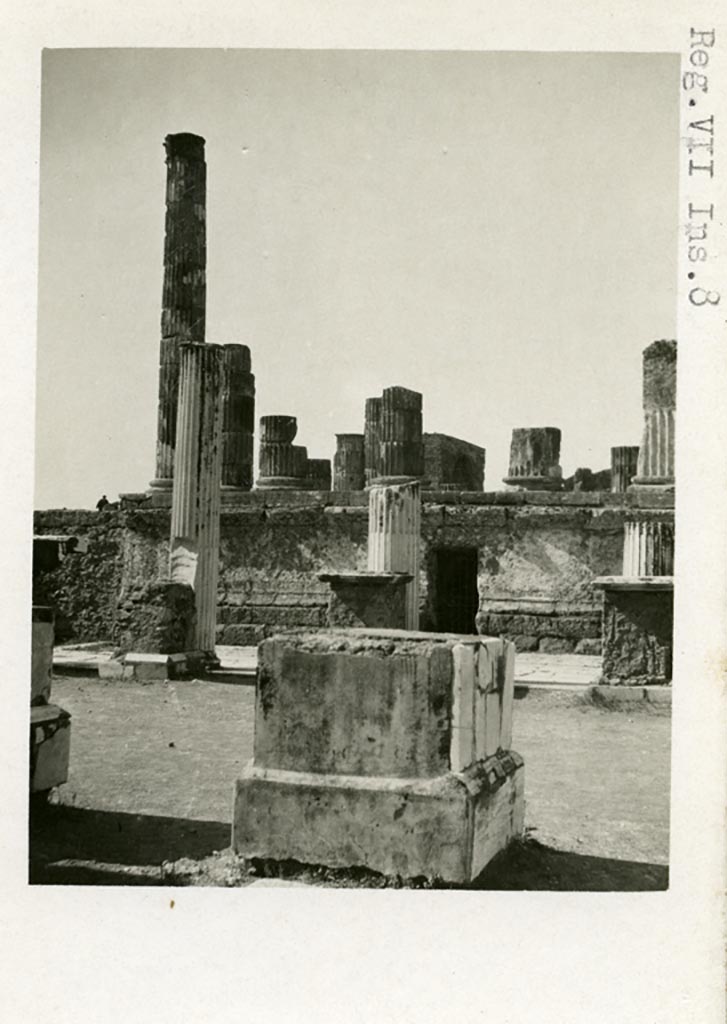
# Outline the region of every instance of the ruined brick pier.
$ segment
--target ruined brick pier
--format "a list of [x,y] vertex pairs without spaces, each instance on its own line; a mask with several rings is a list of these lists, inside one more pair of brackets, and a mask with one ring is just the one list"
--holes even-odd
[[224,370],[222,392],[222,492],[250,491],[253,481],[254,429],[255,407],[255,378],[252,372],[250,350],[246,345],[228,344],[224,346]]

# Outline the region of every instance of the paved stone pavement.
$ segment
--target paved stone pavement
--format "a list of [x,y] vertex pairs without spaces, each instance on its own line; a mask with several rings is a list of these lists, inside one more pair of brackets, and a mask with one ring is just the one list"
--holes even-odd
[[[516,658],[516,682],[530,686],[572,686],[585,688],[598,682],[601,669],[601,657],[595,656],[560,654],[519,653]],[[110,661],[114,649],[108,644],[99,643],[77,646],[59,646],[54,649],[54,667],[57,672],[96,672],[99,662]],[[257,664],[257,648],[219,645],[216,650],[222,664],[222,675],[246,677],[254,676]]]

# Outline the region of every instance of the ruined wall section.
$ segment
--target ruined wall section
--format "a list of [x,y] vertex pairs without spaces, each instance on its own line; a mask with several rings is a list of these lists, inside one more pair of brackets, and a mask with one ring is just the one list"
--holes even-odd
[[[420,584],[422,629],[437,629],[436,610],[430,585],[438,548],[477,548],[480,632],[514,639],[519,649],[550,651],[597,650],[601,632],[601,594],[590,586],[594,577],[621,572],[625,520],[634,516],[636,498],[620,494],[504,492],[476,493],[424,492]],[[222,512],[217,642],[250,645],[286,626],[324,627],[330,588],[316,578],[319,572],[365,571],[367,552],[367,494],[359,493],[246,493],[236,507]],[[38,574],[34,600],[55,606],[65,627],[58,642],[118,639],[138,590],[167,573],[169,525],[168,509],[103,512],[36,512],[35,533],[87,535],[88,552],[71,555],[54,570]],[[660,515],[670,517],[669,497]]]
[[116,512],[93,512],[61,509],[36,512],[34,518],[35,535],[76,537],[79,541],[76,550],[67,555],[53,569],[33,568],[33,604],[53,607],[55,611],[55,643],[88,642],[115,638],[117,631],[118,596],[122,586],[124,534],[123,517]]

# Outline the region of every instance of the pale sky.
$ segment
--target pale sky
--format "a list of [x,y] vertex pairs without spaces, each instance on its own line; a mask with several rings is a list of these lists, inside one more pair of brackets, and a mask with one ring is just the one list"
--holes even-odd
[[511,431],[518,426],[560,426],[564,476],[579,466],[607,467],[612,444],[639,444],[641,431],[641,352],[654,338],[675,337],[678,212],[678,59],[675,55],[219,50],[58,50],[44,52],[42,107],[36,507],[92,507],[101,493],[144,490],[154,475],[165,190],[164,135],[188,130],[207,141],[207,341],[250,345],[257,384],[256,418],[273,413],[295,414],[310,457],[332,458],[336,432],[362,432],[364,400],[394,383],[424,392],[424,429],[458,436],[487,448],[486,490],[498,489],[506,472]]

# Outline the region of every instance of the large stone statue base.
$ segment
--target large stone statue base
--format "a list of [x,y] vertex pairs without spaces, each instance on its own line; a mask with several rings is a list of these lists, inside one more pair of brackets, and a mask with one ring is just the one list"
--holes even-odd
[[236,783],[232,847],[245,858],[290,860],[333,867],[363,867],[389,875],[435,879],[461,884],[471,882],[494,856],[522,832],[524,819],[523,760],[510,749],[514,682],[514,647],[502,639],[386,629],[330,629],[315,633],[291,633],[269,638],[260,645],[255,717],[254,759]]
[[247,858],[286,860],[337,867],[365,867],[391,877],[440,879],[452,883],[470,883],[510,840],[522,834],[524,823],[524,779],[522,758],[514,752],[501,752],[458,773],[450,773],[431,779],[380,778],[304,773],[248,767],[236,784],[233,847]]
[[603,656],[601,684],[613,686],[669,685],[672,678],[673,615],[673,577],[600,577],[595,580],[595,585],[604,591],[602,644]]

